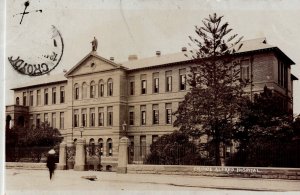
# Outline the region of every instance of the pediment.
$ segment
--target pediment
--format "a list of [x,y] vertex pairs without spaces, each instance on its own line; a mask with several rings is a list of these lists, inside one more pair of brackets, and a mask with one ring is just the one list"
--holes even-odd
[[74,76],[88,74],[96,72],[100,72],[105,71],[116,69],[121,67],[121,66],[113,62],[95,54],[94,52],[91,52],[71,69],[71,70],[68,71],[65,76],[67,77],[70,76]]

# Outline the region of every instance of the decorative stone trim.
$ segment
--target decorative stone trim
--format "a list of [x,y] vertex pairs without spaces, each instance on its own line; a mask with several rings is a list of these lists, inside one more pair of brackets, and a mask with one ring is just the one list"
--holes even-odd
[[300,180],[300,168],[277,168],[255,167],[233,167],[211,166],[196,166],[174,165],[138,165],[129,164],[127,167],[127,173],[146,174],[167,174],[184,175],[205,176],[228,177],[254,178],[273,179],[281,179]]

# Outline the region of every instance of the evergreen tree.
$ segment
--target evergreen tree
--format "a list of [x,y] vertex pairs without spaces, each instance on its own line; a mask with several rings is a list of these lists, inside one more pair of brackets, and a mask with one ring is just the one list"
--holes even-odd
[[213,146],[214,156],[216,165],[221,165],[220,152],[220,147],[231,140],[234,123],[240,108],[240,103],[243,98],[243,89],[246,83],[242,82],[239,75],[240,65],[233,62],[233,54],[243,46],[240,42],[242,37],[238,38],[237,34],[230,35],[231,30],[228,26],[228,22],[224,23],[222,21],[223,16],[218,16],[214,14],[202,21],[203,26],[199,27],[197,25],[195,31],[198,36],[197,38],[189,37],[196,49],[190,50],[190,55],[186,55],[191,58],[195,64],[191,69],[187,79],[190,86],[190,90],[186,95],[184,99],[180,104],[178,109],[174,114],[178,116],[173,126],[179,127],[179,130],[193,137],[199,137],[204,135],[208,135],[208,144]]
[[235,133],[235,139],[239,144],[238,151],[229,162],[230,165],[241,166],[290,166],[295,167],[299,166],[299,152],[291,152],[298,148],[299,148],[299,141],[297,141],[299,119],[296,119],[293,123],[291,113],[288,112],[279,97],[272,92],[272,91],[265,86],[264,91],[259,94],[255,94],[253,102],[249,100],[242,110],[240,120],[237,126],[237,130]]
[[183,133],[178,131],[174,131],[173,133],[164,135],[160,137],[157,141],[151,144],[150,151],[150,155],[146,159],[146,164],[154,164],[175,165],[201,165],[205,163],[205,159],[201,158],[200,152],[198,147],[194,143],[189,140],[189,136]]

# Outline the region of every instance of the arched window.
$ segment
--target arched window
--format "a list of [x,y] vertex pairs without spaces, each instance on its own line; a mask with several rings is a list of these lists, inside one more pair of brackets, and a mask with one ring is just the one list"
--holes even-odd
[[96,94],[96,86],[94,81],[93,80],[90,84],[90,98],[95,98]]
[[95,155],[95,142],[93,138],[91,138],[89,142],[90,151],[90,155]]
[[74,99],[77,100],[79,99],[79,85],[76,83],[74,86]]
[[17,97],[16,100],[16,105],[19,105],[20,101],[19,103],[19,97]]
[[100,138],[98,139],[98,143],[100,151],[98,152],[100,152],[100,156],[103,156],[103,140],[104,139]]
[[99,81],[99,88],[98,93],[99,91],[99,97],[103,97],[104,95],[104,83],[102,79]]
[[110,138],[108,138],[107,141],[106,145],[107,143],[107,153],[106,151],[107,156],[112,156],[113,154],[113,146],[112,139]]
[[9,130],[11,128],[10,125],[11,119],[12,119],[10,115],[9,114],[6,118],[6,130]]
[[75,137],[74,141],[74,145],[78,144],[77,143],[77,139]]
[[107,91],[108,96],[112,96],[113,94],[113,80],[110,78],[109,80],[108,78],[107,87],[108,93]]
[[88,87],[86,83],[84,82],[82,86],[82,97],[83,99],[87,98],[87,87]]

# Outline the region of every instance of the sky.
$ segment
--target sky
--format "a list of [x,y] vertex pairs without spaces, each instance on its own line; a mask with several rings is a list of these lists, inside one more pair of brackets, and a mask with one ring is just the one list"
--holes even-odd
[[[14,104],[13,92],[9,89],[31,80],[33,77],[17,73],[11,66],[7,58],[11,56],[16,57],[20,55],[27,60],[35,60],[41,51],[50,51],[45,42],[52,25],[58,29],[63,39],[64,45],[64,51],[61,61],[52,72],[44,77],[62,73],[64,69],[69,70],[91,51],[91,42],[94,36],[98,39],[98,54],[108,59],[113,56],[116,62],[127,61],[128,55],[135,54],[140,58],[155,56],[155,51],[159,50],[163,54],[179,52],[183,46],[188,47],[189,35],[195,36],[195,25],[200,26],[203,19],[213,13],[224,16],[223,20],[228,22],[234,33],[244,36],[244,40],[262,37],[266,37],[268,43],[277,46],[297,64],[292,66],[292,73],[300,79],[300,57],[299,52],[300,38],[300,2],[293,0],[256,0],[248,1],[226,0],[132,0],[76,0],[72,1],[60,0],[43,1],[39,0],[29,0],[30,5],[26,8],[30,13],[24,16],[21,25],[20,22],[22,15],[14,15],[23,12],[25,0],[11,0],[6,3],[6,32],[5,75],[5,105]],[[294,113],[300,113],[300,84],[298,80],[294,84]],[[33,10],[43,10],[37,13]]]

